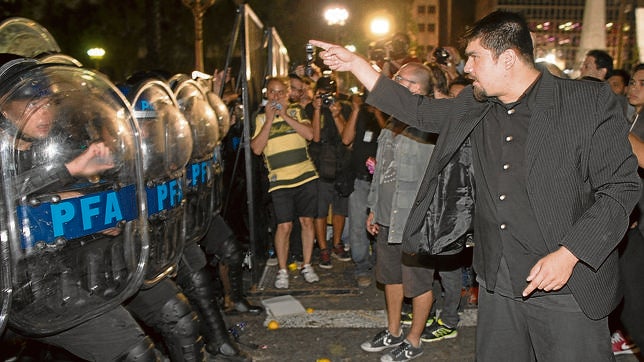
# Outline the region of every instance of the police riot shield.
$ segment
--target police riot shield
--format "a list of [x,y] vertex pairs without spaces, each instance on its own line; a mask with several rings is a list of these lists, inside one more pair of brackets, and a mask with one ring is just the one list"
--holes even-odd
[[171,82],[172,88],[177,99],[180,109],[190,124],[192,131],[194,143],[189,164],[186,169],[187,182],[186,187],[186,197],[188,214],[187,221],[187,233],[186,238],[187,242],[198,242],[204,237],[210,225],[214,209],[215,194],[218,190],[214,188],[215,173],[214,150],[219,141],[219,127],[216,113],[209,104],[203,89],[198,82],[187,77],[175,76]]
[[219,132],[220,140],[224,138],[228,132],[230,127],[230,116],[228,107],[219,96],[215,93],[211,91],[207,91],[207,97],[210,104],[217,114],[219,126]]
[[[6,225],[5,209],[0,206],[0,337],[2,335],[7,323],[9,310],[11,305],[12,289],[11,282],[12,278],[10,254],[10,251],[8,239],[8,233]],[[4,189],[0,187],[0,205],[4,205]]]
[[13,293],[9,321],[10,326],[27,335],[47,335],[67,329],[103,313],[121,303],[140,288],[148,255],[147,219],[143,216],[146,202],[138,134],[131,107],[116,87],[104,76],[72,65],[39,63],[31,59],[18,59],[6,63],[0,70],[0,180],[4,193],[1,207],[6,212],[3,222],[6,226],[11,259]]
[[157,79],[146,79],[128,91],[127,97],[133,106],[135,115],[141,131],[144,178],[146,186],[148,209],[147,213],[150,232],[150,257],[143,287],[150,287],[166,277],[174,274],[179,259],[182,253],[185,240],[185,210],[184,192],[185,176],[184,171],[190,157],[193,146],[193,139],[190,126],[178,108],[176,99],[168,85]]
[[215,149],[213,160],[214,158],[215,179],[214,183],[215,191],[215,203],[214,208],[216,213],[220,213],[222,208],[223,200],[223,163],[221,151],[223,137],[225,137],[229,130],[231,121],[228,107],[216,93],[210,90],[205,93],[211,106],[216,111],[219,127],[219,141]]

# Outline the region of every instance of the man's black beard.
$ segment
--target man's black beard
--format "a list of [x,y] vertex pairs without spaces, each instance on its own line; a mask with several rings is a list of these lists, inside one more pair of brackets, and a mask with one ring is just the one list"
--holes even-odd
[[484,90],[479,87],[473,87],[473,94],[475,99],[480,102],[487,102],[488,98],[489,98]]

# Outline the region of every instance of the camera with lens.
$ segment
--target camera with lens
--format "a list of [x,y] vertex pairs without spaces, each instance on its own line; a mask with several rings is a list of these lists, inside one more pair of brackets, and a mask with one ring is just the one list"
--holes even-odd
[[336,100],[335,95],[337,91],[337,84],[335,80],[330,74],[324,74],[316,83],[316,89],[322,101],[323,106],[329,106],[333,104]]
[[450,59],[450,54],[445,48],[439,47],[440,48],[436,48],[433,54],[436,61],[436,63],[440,64],[447,65]]
[[323,93],[325,94],[320,94],[320,97],[324,106],[330,106],[335,103],[336,100],[333,93]]
[[305,63],[305,75],[310,78],[313,74],[313,70],[312,65],[314,61],[315,57],[314,52],[314,47],[311,43],[307,43],[305,47],[306,54]]

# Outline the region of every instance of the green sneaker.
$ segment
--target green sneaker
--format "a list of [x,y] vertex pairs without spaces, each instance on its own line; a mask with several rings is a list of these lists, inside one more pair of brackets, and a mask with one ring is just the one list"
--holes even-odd
[[434,323],[428,327],[426,327],[421,335],[421,340],[425,342],[430,342],[439,341],[445,339],[449,339],[457,337],[458,333],[456,328],[452,328],[444,324],[441,319],[438,319],[436,323]]
[[[401,324],[407,326],[411,326],[413,317],[413,313],[409,312],[411,313],[402,313],[401,318]],[[434,323],[435,319],[435,317],[429,317],[426,322],[425,327],[428,327]]]

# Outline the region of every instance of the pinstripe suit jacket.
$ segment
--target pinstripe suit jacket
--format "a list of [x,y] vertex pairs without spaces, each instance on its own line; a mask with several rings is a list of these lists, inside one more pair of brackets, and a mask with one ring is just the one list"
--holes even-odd
[[[526,181],[528,197],[536,219],[550,253],[565,245],[579,260],[567,285],[584,312],[591,319],[598,319],[610,314],[621,298],[616,248],[627,228],[629,215],[639,197],[640,188],[636,160],[627,139],[628,125],[616,98],[605,83],[560,79],[545,72],[538,86],[535,107],[532,111],[525,149]],[[455,99],[435,100],[412,95],[403,87],[381,76],[370,94],[367,102],[417,128],[440,134],[406,225],[403,240],[412,242],[421,237],[420,231],[436,189],[437,176],[467,137],[472,140],[473,158],[477,158],[482,143],[477,128],[491,104],[474,100],[471,86],[467,88]],[[498,225],[484,224],[474,216],[474,237],[475,241],[474,266],[479,276],[485,279],[488,288],[493,288],[502,252],[500,241],[488,237]],[[483,175],[475,169],[475,180]]]

